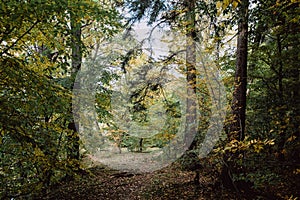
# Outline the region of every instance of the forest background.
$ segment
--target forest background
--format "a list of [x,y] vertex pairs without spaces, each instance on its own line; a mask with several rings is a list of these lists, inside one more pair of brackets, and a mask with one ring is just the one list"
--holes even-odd
[[[78,0],[40,0],[26,1],[6,0],[0,2],[0,63],[0,195],[0,199],[13,198],[28,198],[45,191],[60,182],[74,179],[87,170],[82,160],[88,154],[77,130],[79,124],[74,120],[72,96],[76,77],[82,66],[84,61],[91,60],[96,64],[100,73],[98,79],[102,86],[97,89],[95,104],[99,123],[106,124],[107,140],[114,142],[120,149],[125,148],[129,151],[144,151],[149,147],[163,148],[175,136],[178,126],[178,118],[185,117],[187,124],[193,124],[198,108],[202,112],[200,122],[197,127],[188,127],[188,134],[194,129],[197,133],[190,143],[188,151],[197,151],[200,147],[208,127],[212,101],[206,79],[201,78],[196,66],[199,45],[202,54],[210,60],[220,73],[220,78],[225,87],[228,106],[224,111],[227,115],[220,139],[209,154],[199,160],[202,166],[218,173],[217,178],[222,186],[238,191],[244,190],[245,186],[256,191],[267,191],[271,188],[280,188],[277,198],[294,199],[299,198],[299,173],[300,124],[299,23],[299,0],[269,0],[265,1],[253,0],[228,0],[222,1],[208,0],[198,1],[192,0],[148,1],[124,0],[106,1]],[[180,107],[175,97],[169,99],[165,105],[167,119],[164,129],[154,138],[138,138],[129,136],[118,128],[111,117],[111,85],[123,75],[136,70],[147,74],[152,68],[163,69],[175,65],[186,79],[187,85],[197,95],[197,99],[187,97],[186,116],[181,116]],[[132,39],[131,31],[138,21],[148,22],[149,26],[158,29],[168,29],[170,34],[178,34],[185,37],[185,51],[181,51],[179,42],[164,56],[159,59],[151,57],[142,50],[140,42]],[[142,123],[147,122],[147,110],[153,103],[150,97],[162,95],[163,87],[157,82],[153,81],[148,84],[139,84],[139,88],[131,94],[131,118]],[[117,51],[108,46],[104,58],[110,65],[102,65],[93,60],[98,55],[95,50],[108,44],[120,33],[136,45],[130,49],[123,47]],[[159,81],[159,74],[154,74]]]

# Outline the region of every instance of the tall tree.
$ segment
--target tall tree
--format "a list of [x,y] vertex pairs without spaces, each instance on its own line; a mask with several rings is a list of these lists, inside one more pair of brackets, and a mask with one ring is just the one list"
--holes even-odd
[[[50,185],[60,180],[67,173],[71,172],[74,166],[69,160],[78,158],[78,135],[76,135],[74,143],[68,144],[68,136],[74,135],[70,130],[70,104],[71,100],[70,81],[71,68],[75,69],[72,77],[75,78],[75,73],[80,67],[82,56],[82,48],[85,41],[80,40],[77,24],[79,20],[87,30],[97,23],[102,25],[93,30],[103,36],[111,35],[119,25],[117,14],[114,8],[99,5],[93,1],[66,1],[53,0],[49,1],[4,1],[0,3],[0,22],[1,26],[0,35],[0,61],[1,65],[0,72],[1,81],[0,86],[0,144],[1,165],[0,192],[0,198],[13,198],[34,192]],[[74,154],[66,155],[70,152],[68,146],[76,150]],[[71,23],[70,16],[71,11],[73,15],[72,19],[77,19],[76,23]]]
[[[195,133],[197,133],[197,101],[196,99],[197,87],[196,52],[196,44],[199,40],[197,21],[196,16],[202,16],[209,13],[206,8],[205,10],[206,3],[203,1],[188,0],[172,1],[167,2],[158,0],[156,1],[127,1],[127,2],[134,16],[129,20],[134,22],[143,18],[144,17],[148,17],[147,19],[149,24],[161,24],[165,23],[175,29],[176,28],[186,35],[186,45],[184,50],[185,54],[185,69],[187,85],[187,93],[186,102],[187,106],[186,111],[186,120],[184,142],[184,148],[187,150],[196,148],[196,143],[194,139]],[[170,56],[171,59],[179,53],[176,51],[175,54]]]
[[[288,1],[277,1],[272,0],[260,3],[252,10],[250,19],[255,21],[251,22],[253,32],[250,36],[251,42],[255,42],[255,46],[251,46],[250,62],[253,67],[249,68],[249,76],[254,82],[250,88],[253,93],[248,97],[251,103],[248,108],[252,110],[249,122],[249,126],[251,129],[251,135],[257,135],[260,137],[275,138],[276,144],[274,150],[277,157],[283,160],[288,148],[293,159],[300,156],[294,153],[299,135],[299,102],[299,84],[299,52],[295,49],[299,49],[299,15],[298,2]],[[294,142],[287,142],[290,140]]]
[[[237,44],[236,57],[236,67],[234,83],[233,99],[231,104],[232,114],[228,127],[229,129],[227,133],[228,138],[229,142],[236,141],[240,141],[244,140],[245,136],[246,104],[247,80],[247,68],[248,46],[248,12],[249,0],[241,0],[237,8],[238,10],[237,14],[238,22]],[[236,170],[232,161],[235,157],[227,153],[224,157],[225,164],[222,170],[222,180],[225,186],[237,189],[232,177],[232,173]]]
[[[82,54],[83,52],[81,36],[82,36],[80,19],[79,17],[75,15],[74,11],[71,11],[70,16],[71,48],[71,80],[72,84],[71,88],[72,90],[75,86],[77,90],[78,88],[79,90],[80,84],[75,82],[76,76],[79,71],[81,67],[82,61]],[[69,123],[68,127],[71,131],[72,129],[72,134],[68,136],[69,144],[68,157],[71,159],[79,160],[80,155],[79,150],[79,124],[75,121],[74,117]],[[72,104],[72,102],[70,107],[73,111],[73,115],[77,117],[78,117],[78,113],[76,113],[77,111],[73,108]]]
[[194,139],[194,135],[197,131],[197,114],[196,93],[197,81],[196,77],[197,73],[196,64],[196,42],[197,38],[196,21],[196,0],[185,0],[184,3],[186,11],[185,15],[186,21],[186,64],[187,96],[186,120],[185,141],[185,149],[192,149],[196,146],[191,145]]
[[232,109],[233,119],[230,125],[229,136],[230,140],[235,139],[241,141],[245,138],[245,131],[246,109],[246,102],[247,80],[247,68],[248,46],[248,12],[249,0],[240,1],[238,8],[238,14],[237,12],[238,20],[238,35],[237,39],[236,62],[236,68],[234,86],[234,90],[232,104]]

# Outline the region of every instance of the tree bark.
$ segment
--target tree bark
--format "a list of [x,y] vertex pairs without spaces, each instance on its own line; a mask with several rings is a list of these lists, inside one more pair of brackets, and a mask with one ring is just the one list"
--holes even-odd
[[[72,41],[71,47],[72,51],[71,64],[71,76],[72,84],[71,89],[72,91],[75,87],[79,89],[80,85],[78,85],[80,84],[75,82],[76,76],[81,67],[82,59],[82,52],[81,31],[81,24],[77,22],[77,20],[71,12],[71,43]],[[72,129],[72,134],[68,136],[68,142],[69,146],[68,153],[68,158],[72,160],[79,160],[80,156],[79,149],[79,132],[78,134],[79,124],[75,121],[74,117],[70,118],[72,119],[69,123],[68,127],[71,131]],[[77,111],[73,109],[73,117],[74,115],[78,117],[78,115]],[[73,107],[71,102],[71,109]]]
[[[232,121],[229,122],[229,132],[227,132],[229,141],[237,140],[240,141],[244,140],[245,136],[246,103],[247,83],[247,67],[248,45],[247,47],[248,39],[248,12],[249,0],[243,0],[239,2],[238,11],[239,20],[238,25],[238,31],[236,59],[236,69],[235,76],[233,97],[232,104]],[[224,156],[224,165],[222,169],[221,178],[224,186],[232,189],[239,190],[232,179],[232,173],[237,171],[234,166],[234,162],[232,162],[238,153],[233,154],[227,151]]]
[[248,45],[247,47],[248,39],[248,7],[249,3],[248,0],[243,0],[240,4],[238,9],[238,15],[240,18],[238,24],[238,33],[236,59],[236,68],[234,86],[234,90],[232,104],[232,110],[233,120],[230,125],[229,136],[229,140],[237,139],[235,140],[242,141],[245,137],[245,131],[246,109],[246,103],[247,81],[247,65]]
[[197,131],[197,125],[196,114],[197,110],[196,97],[196,71],[197,73],[196,66],[196,27],[195,12],[196,0],[185,0],[186,12],[186,24],[187,22],[186,29],[186,68],[187,92],[186,107],[187,105],[186,112],[186,117],[185,140],[184,142],[186,150],[193,149],[193,145],[191,145],[194,139],[194,135]]

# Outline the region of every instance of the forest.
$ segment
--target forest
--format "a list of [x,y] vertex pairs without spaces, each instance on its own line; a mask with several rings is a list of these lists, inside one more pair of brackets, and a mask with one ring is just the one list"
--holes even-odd
[[181,199],[268,199],[297,200],[300,196],[300,0],[90,0],[1,0],[0,6],[0,199]]

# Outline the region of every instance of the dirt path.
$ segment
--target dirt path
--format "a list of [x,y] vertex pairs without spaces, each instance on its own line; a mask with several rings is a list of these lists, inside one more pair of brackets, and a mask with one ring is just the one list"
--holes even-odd
[[49,192],[38,199],[47,199],[52,200],[56,199],[67,200],[74,199],[79,200],[83,199],[86,200],[106,200],[104,199],[112,200],[119,199],[123,200],[148,199],[176,199],[181,200],[186,199],[191,200],[210,199],[239,199],[239,196],[233,192],[225,190],[215,184],[213,179],[203,176],[199,184],[194,184],[193,181],[194,172],[182,172],[175,166],[171,166],[155,172],[138,174],[126,173],[101,167],[97,167],[90,169],[90,174],[84,176],[79,180],[61,184]]
[[[180,165],[176,162],[166,167],[156,171],[146,173],[141,171],[129,172],[120,171],[108,167],[88,157],[82,161],[88,170],[75,180],[62,182],[59,184],[50,188],[40,196],[33,199],[54,200],[69,200],[73,199],[80,200],[154,200],[194,200],[237,199],[241,200],[245,199],[278,200],[295,200],[300,195],[298,191],[299,187],[296,176],[292,173],[285,177],[289,180],[271,187],[267,187],[263,190],[255,190],[252,188],[243,189],[238,193],[223,187],[219,180],[219,173],[211,167],[207,167],[202,169],[200,177],[200,181],[197,185],[193,181],[195,173],[193,172],[182,171]],[[113,162],[108,155],[103,157],[104,161]],[[133,161],[131,165],[144,161],[145,155],[142,159]],[[126,159],[132,159],[128,155]],[[116,161],[121,158],[115,157]],[[129,168],[133,166],[128,165]]]
[[155,171],[162,168],[166,166],[172,162],[172,160],[164,160],[158,159],[162,152],[152,152],[148,153],[144,152],[128,152],[116,153],[106,152],[102,151],[104,152],[99,152],[94,156],[90,156],[90,157],[92,161],[97,163],[101,163],[111,168],[122,171],[136,173],[146,173]]

